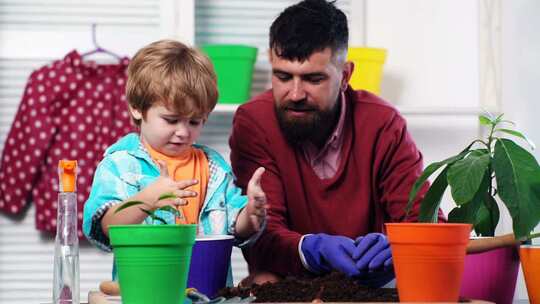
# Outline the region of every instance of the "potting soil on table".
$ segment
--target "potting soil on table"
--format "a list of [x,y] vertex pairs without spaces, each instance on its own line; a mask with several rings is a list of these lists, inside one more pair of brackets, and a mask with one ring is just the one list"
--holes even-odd
[[256,298],[255,302],[311,302],[317,298],[325,302],[360,302],[364,301],[377,302],[398,302],[398,295],[396,289],[390,288],[383,288],[375,289],[360,285],[343,274],[335,272],[322,277],[308,278],[299,278],[289,277],[281,281],[274,283],[266,283],[262,285],[254,285],[250,288],[234,287],[220,290],[219,295],[228,298],[238,296],[243,298],[253,294]]

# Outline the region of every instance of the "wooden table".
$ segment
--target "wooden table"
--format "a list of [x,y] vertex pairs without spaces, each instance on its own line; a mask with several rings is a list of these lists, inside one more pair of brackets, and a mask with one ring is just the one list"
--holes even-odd
[[[90,291],[88,297],[88,304],[121,304],[121,300],[119,296],[108,296],[98,291]],[[493,302],[483,301],[477,300],[473,300],[467,303],[474,304],[494,304]],[[377,303],[361,302],[367,304],[385,304],[381,302]],[[271,303],[274,304],[296,304],[294,303]],[[337,304],[339,303],[323,302],[326,304]],[[340,303],[343,304],[351,304],[350,302],[348,303]],[[437,302],[437,304],[441,304],[443,302]],[[418,304],[418,302],[413,304]],[[429,303],[428,301],[424,303]]]

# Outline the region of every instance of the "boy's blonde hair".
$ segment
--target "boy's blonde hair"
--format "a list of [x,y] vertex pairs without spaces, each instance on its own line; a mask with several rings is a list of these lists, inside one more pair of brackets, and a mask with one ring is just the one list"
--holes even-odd
[[[216,77],[212,64],[208,58],[198,50],[187,46],[177,41],[171,40],[162,40],[151,43],[137,52],[128,67],[128,78],[126,86],[126,96],[131,108],[138,110],[145,116],[148,109],[154,105],[159,104],[186,117],[204,118],[214,109],[218,96]],[[140,121],[134,121],[139,126]]]

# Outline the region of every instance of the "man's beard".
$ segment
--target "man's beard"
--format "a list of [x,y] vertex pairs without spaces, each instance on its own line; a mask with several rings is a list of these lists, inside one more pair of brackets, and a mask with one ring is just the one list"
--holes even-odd
[[[338,100],[333,107],[327,110],[320,110],[312,106],[307,105],[306,101],[293,102],[289,102],[281,106],[276,105],[275,108],[279,125],[286,140],[292,145],[301,145],[307,142],[311,142],[317,144],[326,139],[331,132],[332,132],[337,120],[340,108],[340,102]],[[287,109],[294,110],[311,110],[310,114],[306,117],[298,118],[291,118],[287,116]]]

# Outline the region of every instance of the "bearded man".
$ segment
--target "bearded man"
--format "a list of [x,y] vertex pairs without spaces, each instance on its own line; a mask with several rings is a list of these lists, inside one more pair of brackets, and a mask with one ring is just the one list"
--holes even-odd
[[418,213],[418,204],[427,189],[427,183],[421,190],[412,212],[406,217],[405,210],[410,189],[423,170],[422,157],[406,128],[406,121],[391,104],[366,91],[355,91],[348,84],[354,69],[353,63],[347,61],[348,35],[347,19],[343,12],[325,0],[305,0],[284,10],[271,25],[269,58],[272,68],[272,88],[239,107],[235,114],[230,142],[231,162],[239,186],[245,190],[250,177],[259,166],[267,169],[261,183],[269,203],[267,227],[259,240],[244,252],[251,275],[244,283],[274,281],[281,277],[308,273],[319,275],[334,271],[340,271],[364,284],[374,287],[383,286],[394,278],[390,248],[384,232],[384,222],[415,221]]

